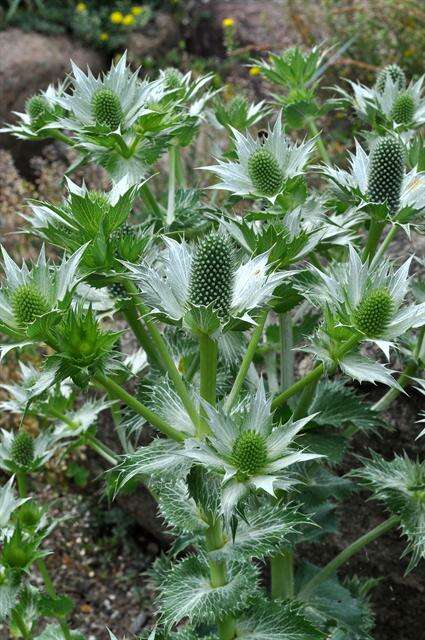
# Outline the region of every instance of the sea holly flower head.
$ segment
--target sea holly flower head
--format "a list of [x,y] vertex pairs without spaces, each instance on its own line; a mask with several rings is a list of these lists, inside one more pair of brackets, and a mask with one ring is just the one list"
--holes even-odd
[[162,83],[158,81],[141,81],[138,76],[139,70],[132,72],[127,65],[126,53],[123,53],[117,64],[112,63],[110,70],[102,76],[94,77],[89,68],[86,74],[72,62],[72,91],[56,98],[57,102],[69,113],[68,117],[63,118],[61,122],[63,127],[79,133],[82,128],[97,129],[103,133],[118,131],[123,132],[131,128],[140,116],[148,111],[148,103],[158,101],[163,95]]
[[349,80],[353,92],[352,95],[340,88],[336,89],[343,97],[345,101],[352,105],[362,119],[366,120],[377,130],[382,134],[387,130],[393,130],[399,132],[403,138],[407,139],[412,135],[412,131],[421,127],[425,121],[425,99],[423,95],[424,75],[415,81],[411,81],[407,84],[404,72],[398,65],[389,65],[378,74],[377,81],[372,88]]
[[80,279],[77,273],[78,265],[88,245],[83,245],[68,259],[64,258],[59,266],[52,265],[46,258],[44,246],[41,250],[37,261],[29,267],[24,261],[20,269],[2,246],[3,260],[3,267],[5,278],[0,289],[0,331],[17,338],[26,336],[29,328],[40,318],[49,314],[57,315],[67,309],[71,302],[72,292]]
[[322,309],[325,317],[325,324],[328,320],[336,334],[340,333],[346,338],[358,331],[359,341],[374,341],[389,357],[389,350],[397,339],[413,328],[421,326],[425,323],[425,303],[417,304],[405,304],[409,286],[409,273],[411,258],[395,270],[389,261],[385,259],[374,260],[371,264],[367,261],[363,262],[354,247],[350,245],[348,262],[332,263],[325,273],[311,264],[309,269],[314,280],[299,287],[308,300],[314,305]]
[[[229,239],[221,234],[214,233],[206,237],[196,247],[168,238],[164,238],[166,246],[157,263],[137,265],[126,263],[143,294],[144,299],[155,315],[172,324],[184,324],[207,333],[217,332],[220,326],[224,329],[242,323],[252,323],[251,313],[268,302],[274,290],[291,272],[273,272],[268,252],[259,255],[238,264],[233,254]],[[211,323],[210,330],[205,323]]]
[[7,431],[2,428],[0,436],[0,468],[9,473],[32,472],[39,470],[55,453],[57,449],[57,443],[53,435],[51,430],[44,430],[35,437],[23,430],[17,432]]
[[232,129],[235,142],[235,150],[237,157],[237,161],[230,161],[218,160],[219,164],[201,168],[216,174],[222,180],[210,188],[229,190],[233,195],[263,197],[273,203],[283,191],[288,180],[301,174],[313,151],[315,143],[314,139],[298,144],[291,141],[283,133],[280,113],[273,128],[268,128],[267,136],[263,140],[253,137],[248,131],[245,136],[236,130]]
[[356,140],[354,153],[349,152],[349,170],[323,165],[319,166],[319,171],[329,179],[331,190],[339,201],[360,208],[381,219],[387,216],[391,219],[395,219],[401,225],[410,223],[415,224],[424,208],[425,186],[425,173],[414,168],[407,172],[404,167],[404,153],[399,141],[395,138],[388,136],[377,140],[368,154]]
[[217,126],[225,127],[231,134],[233,129],[239,131],[248,129],[267,116],[269,112],[263,101],[256,103],[250,103],[245,96],[237,95],[227,102],[218,99],[213,106],[213,113]]
[[251,490],[263,490],[272,495],[277,487],[285,488],[286,482],[293,483],[293,478],[289,477],[287,471],[290,466],[322,457],[320,455],[306,451],[294,446],[295,438],[307,423],[313,419],[313,415],[294,422],[290,421],[283,425],[273,426],[271,403],[266,397],[263,384],[261,380],[256,394],[251,397],[248,410],[241,415],[225,413],[223,409],[216,409],[204,402],[210,432],[203,442],[192,440],[187,441],[185,454],[197,463],[222,475],[222,511],[227,519],[231,516],[240,500]]
[[57,102],[59,97],[63,94],[64,88],[64,84],[59,84],[57,88],[50,84],[46,90],[33,95],[26,100],[24,112],[14,112],[18,119],[15,123],[9,124],[0,129],[0,133],[10,133],[20,139],[27,140],[39,140],[47,138],[51,136],[51,131],[60,127],[58,122],[60,118],[64,116],[64,110]]

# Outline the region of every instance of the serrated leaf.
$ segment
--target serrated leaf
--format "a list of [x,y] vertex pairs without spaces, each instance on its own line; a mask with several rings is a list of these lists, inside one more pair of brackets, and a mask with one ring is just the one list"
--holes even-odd
[[411,554],[407,572],[411,571],[425,555],[425,462],[413,461],[406,456],[395,456],[393,460],[387,462],[377,454],[373,454],[371,460],[365,461],[364,466],[353,471],[350,475],[358,479],[372,491],[377,499],[384,503],[393,514],[400,516],[400,526],[408,541],[406,549],[403,555]]
[[311,407],[310,412],[320,414],[314,419],[317,424],[325,426],[331,426],[339,428],[348,421],[360,429],[371,429],[381,426],[382,422],[377,413],[371,409],[371,405],[367,404],[354,389],[346,386],[343,381],[335,380],[324,380],[318,386],[315,398]]
[[[38,635],[33,640],[64,640],[64,635],[59,625],[51,624],[46,626],[44,630]],[[85,640],[85,636],[79,632],[75,631],[71,631],[70,638],[71,636],[71,640]]]
[[168,628],[186,619],[193,624],[208,623],[213,623],[221,617],[233,614],[246,607],[248,602],[255,596],[258,579],[258,570],[252,565],[246,564],[242,565],[234,563],[228,567],[228,582],[224,585],[213,588],[210,583],[209,568],[207,562],[193,555],[180,562],[171,569],[160,586],[160,600],[163,622]]
[[64,617],[71,613],[74,607],[74,603],[72,599],[66,596],[51,596],[47,594],[42,594],[38,601],[38,605],[41,615],[48,617]]
[[261,559],[274,553],[284,546],[291,544],[302,529],[310,523],[309,519],[294,507],[282,505],[264,505],[257,510],[245,515],[246,519],[239,521],[234,540],[231,539],[220,549],[209,554],[212,559],[228,558],[249,560],[253,558]]
[[186,483],[182,480],[176,480],[165,483],[161,483],[158,488],[159,490],[159,510],[165,521],[182,533],[190,532],[194,533],[207,527],[207,523],[203,520],[194,500],[189,495]]
[[237,638],[241,640],[325,640],[325,634],[311,624],[302,614],[299,607],[294,604],[285,602],[274,603],[264,599],[255,602],[250,614],[239,619],[237,623]]
[[10,614],[12,610],[17,604],[20,591],[20,586],[13,586],[5,584],[0,585],[0,621],[6,619]]

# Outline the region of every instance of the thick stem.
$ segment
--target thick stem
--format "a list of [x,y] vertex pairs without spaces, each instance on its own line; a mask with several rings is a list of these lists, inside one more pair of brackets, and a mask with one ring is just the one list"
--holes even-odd
[[363,261],[368,259],[370,263],[375,255],[379,241],[385,226],[385,222],[375,220],[371,220],[368,235],[367,242],[363,254]]
[[24,640],[32,640],[32,634],[28,628],[21,613],[15,608],[12,615],[13,620],[18,628]]
[[140,298],[138,290],[134,284],[132,282],[128,283],[129,290],[134,296],[135,301],[143,318],[155,348],[163,366],[167,372],[173,383],[176,391],[180,398],[194,426],[197,427],[199,422],[198,413],[184,382],[169,352],[163,337],[155,324],[148,315],[149,311]]
[[317,137],[316,141],[316,145],[321,157],[325,164],[330,165],[331,161],[328,153],[324,144],[320,133],[313,118],[308,118],[307,123],[310,131],[312,135]]
[[305,417],[308,413],[311,404],[314,398],[319,379],[317,379],[309,385],[304,388],[296,405],[293,412],[292,420],[298,420]]
[[398,225],[393,225],[387,234],[380,246],[375,255],[375,261],[379,261],[385,254],[392,241],[398,230]]
[[169,166],[168,189],[167,214],[166,218],[167,226],[171,226],[175,218],[175,196],[176,178],[176,174],[177,148],[172,144],[169,149]]
[[182,441],[186,438],[183,433],[176,430],[164,420],[130,394],[122,387],[110,378],[99,372],[94,376],[94,380],[100,384],[114,397],[121,400],[149,422],[165,435],[171,439],[178,441]]
[[288,548],[283,550],[275,556],[271,558],[271,594],[273,599],[278,600],[282,600],[292,598],[294,594],[294,561],[292,549]]
[[122,307],[122,311],[128,323],[139,343],[146,353],[149,363],[154,366],[163,371],[164,369],[156,351],[153,347],[151,339],[141,319],[139,319],[138,314],[134,306],[129,304],[127,304]]
[[253,332],[239,370],[229,395],[226,400],[225,405],[225,410],[228,411],[232,408],[237,398],[244,381],[247,375],[250,366],[255,354],[260,338],[261,338],[268,313],[268,309],[264,309]]
[[[216,389],[217,359],[218,349],[217,342],[206,334],[202,334],[199,338],[200,356],[200,393],[201,397],[214,407],[216,403]],[[206,419],[205,411],[201,408],[198,429],[198,436],[201,437],[210,431]]]
[[280,386],[282,392],[294,383],[294,360],[295,362],[293,347],[293,325],[290,313],[285,313],[279,314],[280,340]]
[[160,204],[158,203],[149,186],[146,181],[140,188],[140,193],[152,210],[158,217],[162,218],[162,212]]
[[[324,374],[326,370],[324,364],[322,363],[317,366],[305,376],[296,382],[287,389],[278,395],[273,401],[271,407],[273,411],[285,403],[288,399],[301,392],[304,388],[312,383],[317,382]],[[351,350],[355,346],[359,343],[359,336],[355,334],[343,344],[341,346],[335,355],[335,359],[338,360]]]
[[[218,518],[206,531],[206,546],[208,551],[213,551],[221,548],[225,543],[221,523]],[[222,560],[216,561],[209,561],[210,569],[210,582],[212,588],[218,588],[227,584],[227,575],[226,562]],[[218,622],[219,640],[234,640],[236,632],[236,627],[234,617],[228,616]]]
[[341,566],[362,549],[382,535],[394,528],[400,523],[400,517],[395,515],[389,518],[373,529],[360,537],[347,547],[332,560],[305,585],[298,595],[299,599],[306,599],[314,590],[317,586],[331,577],[337,570]]
[[[386,410],[397,398],[402,391],[398,388],[392,387],[394,388],[389,389],[383,397],[372,406],[372,409],[376,412],[381,412]],[[414,375],[418,368],[418,364],[415,360],[411,360],[406,366],[404,370],[400,375],[397,381],[400,387],[403,389],[410,384],[412,375]]]
[[180,187],[186,188],[186,181],[184,161],[182,157],[181,151],[180,147],[176,146],[176,176],[177,182]]

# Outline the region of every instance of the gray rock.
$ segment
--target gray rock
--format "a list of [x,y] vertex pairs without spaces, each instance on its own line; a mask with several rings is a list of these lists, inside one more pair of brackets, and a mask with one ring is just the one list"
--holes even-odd
[[152,56],[156,58],[160,55],[165,53],[171,49],[177,44],[179,37],[179,30],[177,20],[171,15],[160,11],[155,13],[153,19],[141,31],[134,31],[130,34],[128,42],[128,58],[134,63],[139,64],[144,57]]

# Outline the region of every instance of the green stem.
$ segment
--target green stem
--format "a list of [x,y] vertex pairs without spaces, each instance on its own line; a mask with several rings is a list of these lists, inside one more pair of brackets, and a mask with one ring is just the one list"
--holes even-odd
[[54,130],[50,130],[49,135],[53,138],[64,143],[69,146],[74,146],[78,143],[68,136],[57,130],[53,129]]
[[[200,393],[201,397],[214,407],[216,403],[216,389],[217,359],[218,349],[217,342],[206,334],[202,334],[199,338],[200,356]],[[206,418],[205,412],[201,407],[198,429],[198,436],[201,437],[210,431]]]
[[224,407],[226,411],[230,411],[234,404],[239,394],[241,388],[246,377],[251,363],[254,357],[260,338],[261,338],[269,309],[264,309],[258,320],[257,326],[255,327],[237,375],[229,395],[226,400]]
[[375,255],[375,261],[379,261],[385,254],[392,241],[398,230],[398,226],[394,224],[389,231],[380,246]]
[[372,261],[375,255],[379,241],[386,223],[382,221],[371,220],[368,235],[367,242],[363,254],[363,261],[367,260]]
[[316,144],[318,150],[322,159],[326,163],[324,164],[330,165],[331,163],[330,157],[323,142],[321,135],[319,131],[313,118],[308,118],[307,121],[308,127],[312,135],[317,137]]
[[27,479],[26,474],[22,472],[18,472],[16,475],[17,479],[18,491],[21,498],[23,498],[27,497]]
[[[130,304],[127,304],[122,307],[122,311],[128,323],[139,343],[146,353],[149,363],[157,367],[158,369],[163,370],[157,353],[153,347],[150,337],[141,319],[139,319],[138,314],[135,307]],[[126,289],[127,287],[127,283],[125,283]]]
[[[227,585],[227,574],[226,561],[222,560],[218,561],[210,560],[209,564],[210,568],[210,582],[212,588],[218,588]],[[221,520],[217,519],[206,531],[206,546],[208,551],[213,551],[221,548],[225,542],[221,524]],[[218,622],[219,640],[234,640],[236,633],[236,627],[234,617],[228,616]]]
[[178,185],[183,188],[186,188],[186,184],[185,169],[184,162],[182,156],[180,147],[176,146],[176,177]]
[[25,622],[23,617],[16,608],[13,612],[12,617],[22,636],[24,640],[31,640],[32,634],[28,628]]
[[293,328],[292,319],[290,313],[279,314],[280,340],[280,385],[282,392],[294,383],[294,363],[293,340]]
[[293,413],[292,417],[294,421],[305,417],[308,413],[309,408],[314,398],[319,379],[317,379],[309,385],[304,388],[296,405]]
[[146,201],[152,210],[158,217],[162,218],[162,211],[160,206],[152,192],[147,182],[145,182],[140,189],[140,193]]
[[[317,366],[305,376],[296,382],[287,389],[280,393],[273,401],[271,407],[273,411],[285,403],[288,399],[301,392],[304,388],[312,383],[317,382],[324,374],[326,370],[324,364],[322,363]],[[335,360],[339,360],[341,358],[355,346],[359,343],[359,336],[355,334],[343,344],[341,346],[335,355]]]
[[188,382],[191,382],[196,373],[199,368],[200,362],[200,357],[198,352],[196,355],[194,355],[192,360],[185,374],[185,377]]
[[372,542],[382,535],[394,528],[400,523],[400,517],[395,515],[389,518],[373,529],[360,537],[347,547],[315,575],[300,591],[298,597],[305,599],[314,591],[317,586],[331,577],[337,570],[341,566],[364,547]]
[[292,549],[288,548],[283,550],[275,556],[271,558],[271,590],[272,598],[276,600],[283,600],[294,597],[294,561]]
[[[85,439],[86,444],[103,457],[107,461],[114,466],[118,463],[119,460],[117,455],[113,451],[94,436],[87,436],[86,434]],[[49,412],[52,416],[60,420],[69,426],[72,430],[76,430],[79,425],[70,418],[53,407],[49,407]]]
[[103,386],[112,396],[121,400],[149,422],[165,435],[171,439],[178,441],[182,441],[186,438],[183,433],[174,429],[173,427],[130,394],[122,387],[110,378],[100,372],[94,376],[94,380]]
[[167,214],[166,220],[168,228],[172,224],[175,218],[175,197],[176,175],[177,148],[172,144],[169,149],[169,166],[168,189]]
[[128,285],[134,296],[137,305],[142,316],[155,348],[161,361],[163,366],[167,372],[173,383],[176,391],[180,398],[194,426],[197,427],[199,422],[198,413],[184,382],[168,350],[165,340],[156,326],[149,316],[149,310],[143,303],[136,287],[131,281]]

